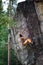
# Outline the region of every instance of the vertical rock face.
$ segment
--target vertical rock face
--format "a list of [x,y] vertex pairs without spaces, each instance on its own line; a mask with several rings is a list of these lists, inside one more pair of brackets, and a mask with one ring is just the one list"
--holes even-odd
[[43,2],[41,3],[42,2],[38,3],[35,3],[36,11],[38,15],[39,20],[42,22],[40,22],[41,24],[41,30],[43,33]]
[[[17,9],[17,10],[14,17],[16,24],[13,29],[12,27],[11,30],[11,36],[12,44],[11,44],[13,49],[15,50],[16,55],[23,65],[30,65],[35,63],[35,64],[39,65],[40,64],[36,64],[38,63],[38,59],[36,58],[41,58],[39,56],[43,57],[40,55],[41,51],[40,53],[41,48],[40,44],[41,45],[40,37],[41,35],[40,22],[40,18],[38,18],[36,11],[37,13],[37,6],[36,8],[37,2],[36,4],[32,1],[33,2],[29,2],[25,1],[26,2],[19,3]],[[28,38],[32,39],[33,43],[34,41],[34,44],[29,46],[30,45],[24,46],[23,47],[19,34],[21,33],[25,38]],[[35,60],[37,60],[37,63],[36,62]],[[42,17],[42,19],[43,19],[43,18]],[[42,52],[42,54],[43,54],[43,53]],[[43,60],[42,59],[42,61],[43,61]]]
[[[16,20],[16,25],[13,30],[10,30],[14,32],[11,35],[12,35],[12,41],[13,43],[12,46],[15,51],[15,52],[18,58],[21,62],[23,65],[27,65],[30,60],[30,58],[28,58],[28,50],[27,50],[27,47],[22,45],[22,43],[19,34],[21,33],[25,38],[28,38],[28,36],[30,37],[30,35],[29,35],[29,31],[28,31],[27,25],[26,25],[26,18],[23,16],[23,14],[19,12],[16,12],[15,19]],[[30,51],[32,55],[34,54]],[[13,30],[14,30],[14,31]],[[14,43],[15,42],[15,43]],[[30,48],[29,48],[30,49]],[[30,54],[30,53],[29,53]],[[32,56],[33,57],[33,56]]]

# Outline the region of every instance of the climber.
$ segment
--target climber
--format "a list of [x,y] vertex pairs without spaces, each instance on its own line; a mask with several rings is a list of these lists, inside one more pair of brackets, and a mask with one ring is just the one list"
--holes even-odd
[[19,34],[21,40],[23,45],[24,45],[24,46],[28,44],[32,44],[32,42],[30,38],[26,38],[28,39],[24,38],[22,34]]

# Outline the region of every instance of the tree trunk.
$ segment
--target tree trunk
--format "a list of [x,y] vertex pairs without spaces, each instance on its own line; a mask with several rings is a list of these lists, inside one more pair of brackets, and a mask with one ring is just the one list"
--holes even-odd
[[10,65],[10,36],[8,34],[8,65]]
[[[8,65],[10,65],[10,25],[8,23]],[[12,8],[11,4],[11,0],[9,0],[9,22],[11,19],[11,6]]]

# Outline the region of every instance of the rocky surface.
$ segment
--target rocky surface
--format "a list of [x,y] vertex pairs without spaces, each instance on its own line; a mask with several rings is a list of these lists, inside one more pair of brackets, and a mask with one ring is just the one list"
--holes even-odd
[[43,0],[25,0],[29,2],[32,1],[39,2],[43,2]]
[[42,2],[38,3],[35,3],[35,6],[38,17],[40,21],[41,30],[43,33],[43,2],[41,3]]
[[[11,28],[11,41],[12,42],[11,45],[12,47],[15,50],[15,53],[18,58],[20,62],[20,60],[23,65],[40,65],[41,64],[42,65],[43,64],[43,36],[42,36],[42,30],[41,27],[42,25],[40,24],[43,19],[43,16],[40,16],[40,4],[39,3],[36,3],[32,1],[31,2],[25,1],[25,2],[22,2],[18,4],[18,6],[14,17],[16,24],[13,28]],[[32,45],[23,46],[21,40],[20,40],[19,34],[21,33],[25,38],[28,38],[29,37],[30,39],[32,39],[33,43]],[[42,13],[41,14],[43,14],[43,12],[42,12],[43,10],[41,10]],[[39,9],[38,9],[39,8]],[[42,8],[43,9],[43,8]],[[38,10],[38,11],[37,10]]]

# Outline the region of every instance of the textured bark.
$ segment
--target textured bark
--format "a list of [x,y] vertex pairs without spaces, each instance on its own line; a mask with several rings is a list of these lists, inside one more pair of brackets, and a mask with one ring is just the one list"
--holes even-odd
[[[18,4],[17,10],[14,17],[14,19],[16,21],[16,25],[13,28],[11,28],[11,41],[12,41],[12,44],[11,44],[13,49],[15,50],[16,55],[23,65],[31,65],[34,64],[34,65],[36,64],[36,65],[39,65],[40,64],[40,61],[42,62],[43,65],[43,60],[42,61],[38,59],[42,59],[43,57],[42,55],[43,55],[43,42],[41,41],[41,39],[43,40],[42,36],[41,36],[41,28],[40,28],[40,22],[42,21],[39,19],[39,17],[37,16],[38,15],[38,12],[37,12],[37,6],[36,5],[37,5],[37,3],[35,3],[32,1],[31,2],[26,1]],[[29,38],[32,39],[33,42],[33,45],[27,45],[27,46],[23,46],[21,41],[19,35],[21,33],[25,38]],[[39,60],[39,61],[38,60]]]

